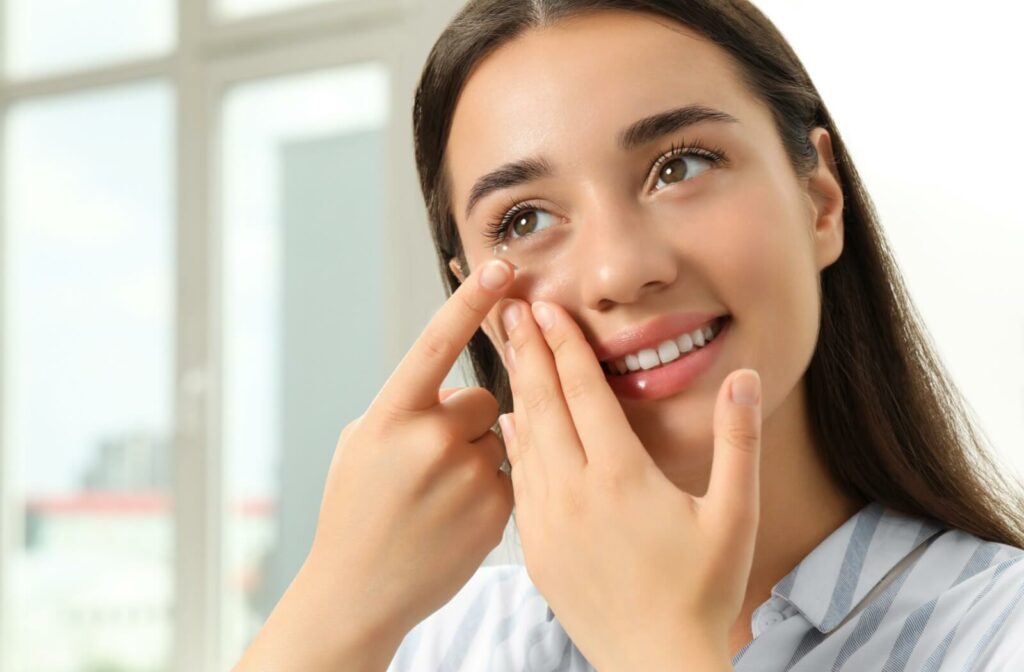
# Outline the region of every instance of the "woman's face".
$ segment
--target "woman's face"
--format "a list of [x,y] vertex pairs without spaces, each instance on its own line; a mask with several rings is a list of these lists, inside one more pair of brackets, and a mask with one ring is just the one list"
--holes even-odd
[[[619,398],[633,429],[665,472],[711,461],[713,410],[717,392],[727,374],[743,366],[757,369],[762,377],[766,439],[771,414],[786,403],[802,405],[800,382],[815,349],[819,320],[818,273],[842,253],[842,199],[838,183],[824,160],[810,180],[795,177],[767,108],[743,88],[727,54],[686,28],[665,20],[631,12],[603,12],[574,18],[518,37],[476,64],[455,109],[447,151],[453,213],[471,270],[491,257],[488,226],[502,218],[511,202],[530,201],[532,220],[537,227],[573,227],[570,253],[542,271],[542,278],[515,285],[510,297],[557,302],[574,318],[591,344],[673,312],[727,313],[733,319],[714,364],[680,392],[656,399]],[[639,120],[693,103],[724,112],[738,121],[704,121],[651,139],[626,151],[619,144],[620,131]],[[544,157],[553,168],[552,175],[488,193],[466,216],[467,201],[476,181],[499,166],[530,157]],[[692,147],[698,139],[703,147],[723,150],[727,161],[718,164],[694,155],[656,164],[671,147]],[[506,337],[496,308],[482,326],[501,354]],[[824,159],[832,159],[827,133],[817,128],[810,136]]]

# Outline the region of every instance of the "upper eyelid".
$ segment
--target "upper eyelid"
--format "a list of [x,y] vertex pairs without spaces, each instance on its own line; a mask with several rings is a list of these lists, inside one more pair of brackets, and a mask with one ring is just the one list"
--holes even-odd
[[648,180],[666,161],[683,156],[694,156],[714,164],[719,163],[724,163],[724,156],[716,152],[709,152],[707,153],[718,155],[718,161],[704,153],[707,151],[700,147],[688,146],[684,146],[672,149],[658,157],[655,161],[648,176]]

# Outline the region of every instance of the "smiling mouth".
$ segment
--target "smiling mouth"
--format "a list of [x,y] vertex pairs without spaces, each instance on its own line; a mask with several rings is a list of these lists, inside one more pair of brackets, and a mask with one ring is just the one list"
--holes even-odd
[[707,325],[659,343],[656,347],[643,349],[616,359],[601,362],[601,366],[605,373],[611,376],[615,376],[656,369],[697,352],[714,340],[730,317],[726,315],[717,318]]

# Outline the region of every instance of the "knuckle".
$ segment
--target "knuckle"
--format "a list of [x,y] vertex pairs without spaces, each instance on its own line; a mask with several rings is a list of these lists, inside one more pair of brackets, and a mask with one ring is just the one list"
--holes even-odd
[[524,333],[528,330],[516,328],[511,333],[507,333],[508,340],[517,355],[521,353],[523,348],[528,345],[528,334]]
[[552,395],[551,391],[547,388],[543,386],[536,386],[526,391],[523,398],[526,410],[531,413],[543,414],[547,409],[551,403]]
[[435,330],[431,329],[424,333],[422,344],[424,355],[429,361],[442,361],[453,357],[455,346],[452,341],[443,334],[439,333]]
[[561,512],[568,517],[573,518],[578,518],[584,509],[584,496],[581,490],[577,486],[569,485],[566,487],[560,488],[558,492],[559,504]]
[[499,403],[493,393],[485,388],[477,386],[464,388],[459,392],[459,399],[472,404],[474,414],[480,414],[481,417],[491,419],[491,426],[495,423],[499,414]]
[[590,389],[589,383],[584,379],[578,377],[574,377],[563,383],[563,393],[567,402],[580,400],[586,397]]
[[384,431],[390,428],[394,428],[402,425],[408,422],[412,415],[412,411],[394,405],[388,404],[372,410],[375,417],[374,426],[380,428]]
[[457,433],[450,423],[438,423],[432,435],[435,444],[442,447],[448,451],[460,443],[460,439]]
[[[649,474],[644,466],[629,466],[624,464],[616,467],[608,466],[602,468],[597,475],[596,482],[600,495],[596,500],[602,505],[609,505],[614,508],[631,497],[633,492],[651,489],[646,480]],[[661,474],[659,469],[658,477],[660,480]]]
[[434,461],[441,462],[445,461],[450,458],[452,452],[460,442],[460,441],[453,427],[449,423],[441,421],[432,423],[431,425],[422,435],[426,438],[427,450]]
[[474,319],[481,312],[482,308],[479,295],[473,292],[460,292],[456,294],[458,303],[457,304],[459,311],[465,319]]
[[555,333],[548,336],[549,341],[548,342],[549,347],[553,354],[557,357],[564,354],[569,342],[565,335]]
[[610,496],[617,495],[625,490],[629,477],[625,470],[609,467],[600,469],[598,477],[603,490]]
[[727,438],[730,443],[740,449],[751,452],[756,449],[756,445],[760,438],[758,433],[744,427],[731,427],[727,433]]
[[473,484],[481,482],[491,474],[492,468],[488,461],[482,456],[473,456],[462,463],[459,468],[460,478],[465,484]]

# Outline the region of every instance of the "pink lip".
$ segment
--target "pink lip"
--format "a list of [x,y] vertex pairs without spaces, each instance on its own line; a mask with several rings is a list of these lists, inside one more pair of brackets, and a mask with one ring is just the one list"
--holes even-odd
[[625,329],[609,339],[593,344],[593,349],[598,360],[604,362],[620,358],[630,353],[634,353],[642,349],[655,349],[663,341],[673,339],[686,332],[690,332],[711,322],[726,313],[678,313],[661,316],[641,326]]
[[619,375],[605,374],[609,385],[618,396],[632,399],[645,400],[659,399],[673,395],[688,387],[717,361],[726,336],[730,333],[733,320],[729,317],[721,327],[719,332],[709,344],[668,364],[649,370],[642,370]]

